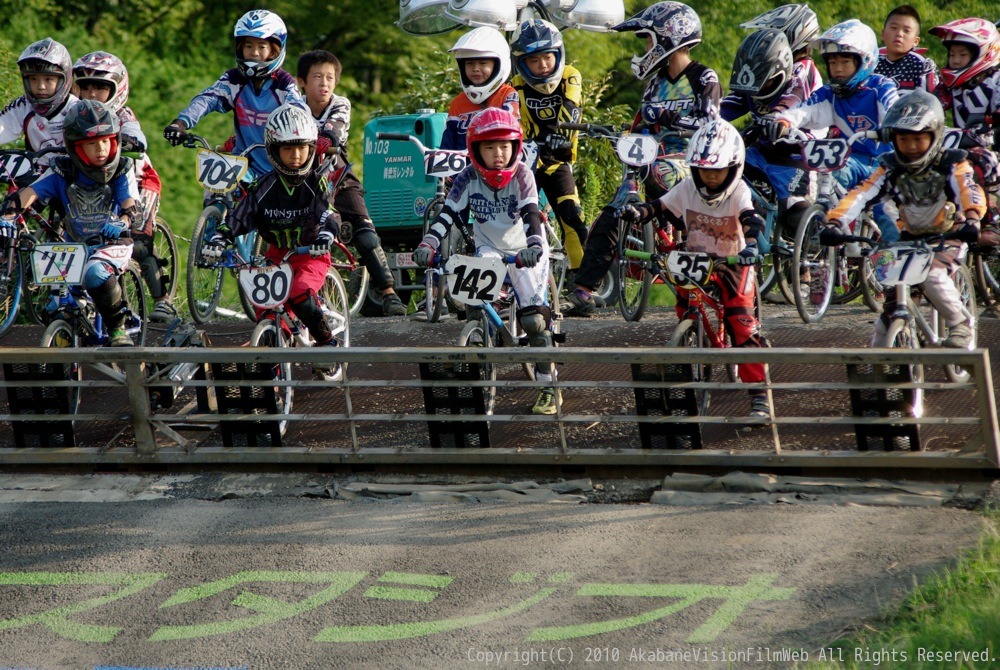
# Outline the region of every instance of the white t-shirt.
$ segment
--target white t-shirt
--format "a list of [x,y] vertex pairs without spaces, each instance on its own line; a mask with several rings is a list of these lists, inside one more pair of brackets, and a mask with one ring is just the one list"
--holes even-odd
[[746,246],[740,216],[744,211],[753,210],[750,188],[741,179],[729,198],[724,199],[714,206],[707,205],[698,194],[696,185],[691,177],[687,177],[660,198],[660,202],[675,216],[686,222],[686,251],[705,252],[717,257],[726,257],[736,255]]

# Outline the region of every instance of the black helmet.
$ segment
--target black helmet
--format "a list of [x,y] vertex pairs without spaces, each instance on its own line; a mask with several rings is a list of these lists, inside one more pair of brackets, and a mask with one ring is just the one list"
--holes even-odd
[[881,130],[883,141],[895,143],[895,139],[898,133],[917,133],[928,132],[932,134],[932,144],[924,155],[914,161],[905,161],[897,150],[896,160],[900,166],[911,172],[921,172],[939,156],[942,150],[945,123],[943,107],[937,97],[921,89],[916,89],[897,100],[889,109],[882,123]]
[[[562,78],[565,64],[565,49],[562,36],[557,27],[550,22],[539,19],[521,22],[510,46],[516,70],[524,79],[527,84],[544,94],[551,94],[558,86]],[[540,78],[533,75],[525,62],[527,57],[534,54],[550,53],[554,53],[556,60],[554,70],[546,77]]]
[[[72,162],[81,172],[97,182],[104,184],[109,183],[116,173],[121,159],[120,150],[120,125],[116,114],[104,103],[94,100],[78,100],[70,107],[65,117],[63,130],[65,147]],[[110,138],[112,142],[110,158],[106,164],[100,166],[91,164],[80,146],[83,142],[103,138]]]
[[735,57],[730,84],[730,91],[748,94],[760,107],[766,107],[783,93],[792,77],[792,52],[785,34],[778,29],[765,28],[748,35],[742,42]]

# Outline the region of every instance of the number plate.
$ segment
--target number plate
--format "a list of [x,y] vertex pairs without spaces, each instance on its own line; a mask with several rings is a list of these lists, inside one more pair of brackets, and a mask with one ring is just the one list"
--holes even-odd
[[506,266],[502,259],[495,257],[475,257],[459,255],[454,255],[448,258],[445,267],[448,285],[452,298],[462,303],[475,306],[494,301],[499,298],[506,274]]
[[846,165],[850,153],[849,144],[843,139],[837,138],[835,139],[816,139],[806,142],[802,150],[802,155],[805,165],[808,170],[824,173],[836,171]]
[[537,143],[533,142],[525,142],[522,144],[521,159],[527,166],[533,170],[536,168],[539,157],[539,151]]
[[668,254],[667,261],[668,277],[672,283],[683,288],[693,288],[697,286],[704,286],[709,283],[714,265],[713,260],[708,254],[691,252],[672,251]]
[[884,286],[894,286],[900,284],[915,285],[924,281],[928,275],[933,259],[933,252],[925,247],[898,245],[888,248],[879,250],[871,254],[871,260],[877,280]]
[[951,149],[959,149],[963,134],[960,129],[946,129],[944,135],[942,145],[942,149],[950,150]]
[[396,254],[396,268],[414,268],[418,267],[416,263],[413,260],[411,251],[405,253],[401,252]]
[[11,183],[15,180],[30,175],[34,169],[30,160],[25,156],[14,154],[5,154],[0,157],[0,182],[7,183]]
[[254,306],[263,309],[272,309],[286,302],[290,292],[292,277],[292,271],[289,264],[285,263],[280,265],[257,268],[244,268],[239,271],[239,282],[244,294]]
[[234,190],[249,168],[249,161],[246,157],[219,153],[202,149],[198,152],[198,181],[203,188],[213,193],[224,194]]
[[425,151],[424,158],[425,173],[429,176],[436,177],[448,177],[456,175],[463,171],[469,165],[469,157],[465,151],[457,151],[436,149]]
[[87,248],[84,244],[66,243],[36,244],[31,255],[34,281],[36,285],[50,286],[55,285],[81,285],[82,281],[84,266],[88,256]]
[[658,144],[654,137],[649,135],[633,134],[626,134],[619,138],[616,143],[617,154],[621,161],[629,166],[640,167],[653,163],[657,156]]

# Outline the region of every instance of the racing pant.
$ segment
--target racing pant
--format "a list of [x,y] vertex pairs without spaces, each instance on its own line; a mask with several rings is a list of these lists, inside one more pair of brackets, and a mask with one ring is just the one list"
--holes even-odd
[[389,267],[386,256],[364,201],[364,190],[360,182],[349,168],[334,197],[334,206],[341,216],[342,224],[340,239],[346,243],[351,242],[355,247],[363,264],[367,269],[374,285],[380,292],[394,287],[394,277]]
[[[271,245],[264,254],[268,260],[277,263],[285,262],[291,266],[293,276],[287,306],[307,328],[314,341],[318,344],[328,343],[332,336],[330,326],[325,317],[318,296],[325,284],[327,272],[331,266],[331,259],[329,254],[317,257],[307,254],[293,254],[286,260],[282,261],[288,249]],[[257,310],[257,319],[261,317],[263,310]]]
[[[721,263],[715,265],[714,271],[718,277],[718,284],[721,290],[724,325],[733,347],[759,348],[767,346],[766,339],[760,334],[760,323],[757,317],[757,295],[755,279],[755,268],[751,266],[732,266]],[[765,381],[765,364],[744,364],[738,365],[738,375],[744,383],[758,383]],[[687,310],[690,290],[677,287],[677,298],[676,313],[682,319]]]
[[536,184],[539,191],[543,191],[550,204],[563,231],[564,244],[569,262],[569,269],[574,270],[579,267],[584,254],[583,245],[587,237],[587,228],[582,219],[582,210],[571,164],[565,163],[541,164],[535,171]]

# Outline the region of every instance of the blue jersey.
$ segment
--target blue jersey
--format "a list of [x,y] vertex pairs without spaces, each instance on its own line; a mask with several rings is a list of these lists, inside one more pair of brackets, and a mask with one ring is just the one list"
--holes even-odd
[[[871,131],[879,129],[887,111],[898,98],[896,82],[888,78],[873,74],[856,90],[849,96],[837,97],[829,85],[821,86],[802,104],[779,114],[778,118],[788,121],[793,128],[816,129],[835,127],[845,139],[860,131]],[[891,144],[869,139],[859,139],[853,144],[851,153],[853,157],[873,165],[875,157],[893,149]]]
[[295,104],[309,111],[293,77],[286,71],[279,69],[264,80],[258,92],[252,81],[236,67],[224,73],[215,83],[193,98],[191,102],[178,116],[190,130],[209,112],[234,112],[235,144],[233,153],[241,153],[249,146],[260,144],[259,148],[252,151],[249,157],[252,174],[258,177],[270,172],[272,167],[263,148],[265,123],[270,113],[286,102]]
[[130,198],[138,200],[139,196],[134,173],[130,160],[125,169],[121,169],[108,185],[98,183],[76,170],[71,182],[67,180],[62,170],[50,170],[29,186],[43,202],[48,202],[54,198],[63,204],[69,224],[66,231],[68,239],[81,242],[100,233],[101,229],[110,217],[117,217],[121,214],[123,202]]

